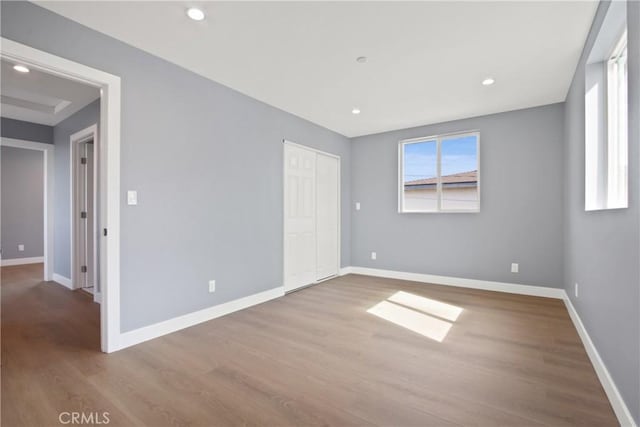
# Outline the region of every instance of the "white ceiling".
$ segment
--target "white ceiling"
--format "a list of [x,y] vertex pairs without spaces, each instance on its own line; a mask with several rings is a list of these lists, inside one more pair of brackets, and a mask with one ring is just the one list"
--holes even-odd
[[0,96],[0,115],[4,117],[52,126],[56,125],[101,96],[98,89],[32,69],[29,73],[20,73],[13,69],[14,63],[2,59],[1,63]]
[[[185,8],[195,2],[59,2],[39,1],[42,6],[286,111],[348,136],[354,136],[564,101],[597,5],[596,1],[410,2],[199,2],[208,15],[206,21],[194,22],[185,17]],[[495,78],[496,84],[487,88],[479,84],[487,76]],[[354,61],[358,56],[368,56],[367,64]],[[350,114],[354,106],[363,111],[359,116]]]

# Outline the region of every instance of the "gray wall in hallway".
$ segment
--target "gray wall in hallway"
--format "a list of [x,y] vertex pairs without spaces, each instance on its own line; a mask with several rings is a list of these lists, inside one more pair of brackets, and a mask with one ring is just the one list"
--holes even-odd
[[0,132],[2,137],[25,140],[43,143],[53,144],[53,126],[44,125],[23,121],[2,117],[0,120]]
[[[44,231],[43,216],[44,178],[43,173],[44,163],[42,151],[31,150],[11,147],[1,147],[1,235],[2,259],[10,259],[36,257],[40,257],[44,255],[43,235]],[[18,244],[24,244],[24,251],[18,251]]]
[[[562,287],[563,273],[562,261],[563,157],[563,104],[545,106],[354,138],[352,142],[352,201],[361,203],[361,211],[352,210],[352,263],[356,266],[551,287]],[[481,213],[423,213],[401,214],[397,213],[398,183],[398,142],[403,139],[470,130],[480,130]],[[520,264],[520,274],[510,273],[512,261]],[[377,260],[370,260],[371,251],[377,251]]]
[[[585,122],[584,112],[585,62],[594,42],[609,4],[601,2],[565,104],[566,128],[565,183],[566,187],[565,222],[565,258],[566,262],[565,283],[566,290],[627,405],[635,418],[636,423],[640,423],[640,210],[639,202],[640,174],[640,57],[640,2],[629,1],[627,7],[629,64],[629,209],[585,212],[584,166]],[[574,283],[579,283],[579,298],[574,297]]]
[[[27,2],[2,2],[2,36],[119,76],[122,80],[122,143],[121,174],[123,197],[121,216],[121,292],[122,330],[126,331],[283,285],[283,138],[342,156],[342,266],[350,265],[350,144],[347,138],[263,103]],[[126,206],[124,197],[126,190],[139,191],[139,206]],[[217,279],[217,291],[210,295],[207,284],[209,279]]]
[[100,116],[100,98],[58,124],[54,128],[55,159],[54,196],[54,272],[66,278],[71,278],[71,218],[70,214],[71,192],[70,136],[73,134],[99,122]]

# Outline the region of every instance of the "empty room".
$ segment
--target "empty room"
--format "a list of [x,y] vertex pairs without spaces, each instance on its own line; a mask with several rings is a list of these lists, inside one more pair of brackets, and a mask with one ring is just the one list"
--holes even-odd
[[13,427],[69,425],[160,426],[637,426],[640,422],[640,1],[20,1],[0,1],[1,308],[0,424]]

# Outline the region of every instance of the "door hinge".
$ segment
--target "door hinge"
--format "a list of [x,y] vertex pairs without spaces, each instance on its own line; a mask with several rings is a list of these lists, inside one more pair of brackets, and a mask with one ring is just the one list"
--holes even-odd
[[107,236],[107,228],[104,228],[103,231],[103,236]]
[[86,219],[87,217],[87,213],[86,211],[82,211],[80,215],[80,216],[82,219]]
[[87,266],[81,266],[81,271],[82,273],[86,273],[87,271]]
[[79,160],[81,160],[81,164],[85,165],[86,163],[87,165],[87,158],[85,157],[83,157]]

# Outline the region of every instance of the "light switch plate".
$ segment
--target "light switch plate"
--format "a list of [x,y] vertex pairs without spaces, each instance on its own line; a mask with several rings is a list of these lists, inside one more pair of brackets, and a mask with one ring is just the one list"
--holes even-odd
[[356,210],[360,210],[361,209],[361,205],[360,202],[356,202],[355,206]]
[[19,244],[18,247],[18,251],[22,252],[23,251],[25,250],[24,244]]
[[518,273],[519,271],[519,264],[517,263],[512,263],[511,266],[511,272],[514,273]]
[[137,191],[134,191],[130,190],[128,191],[127,192],[127,204],[130,205],[137,205]]

